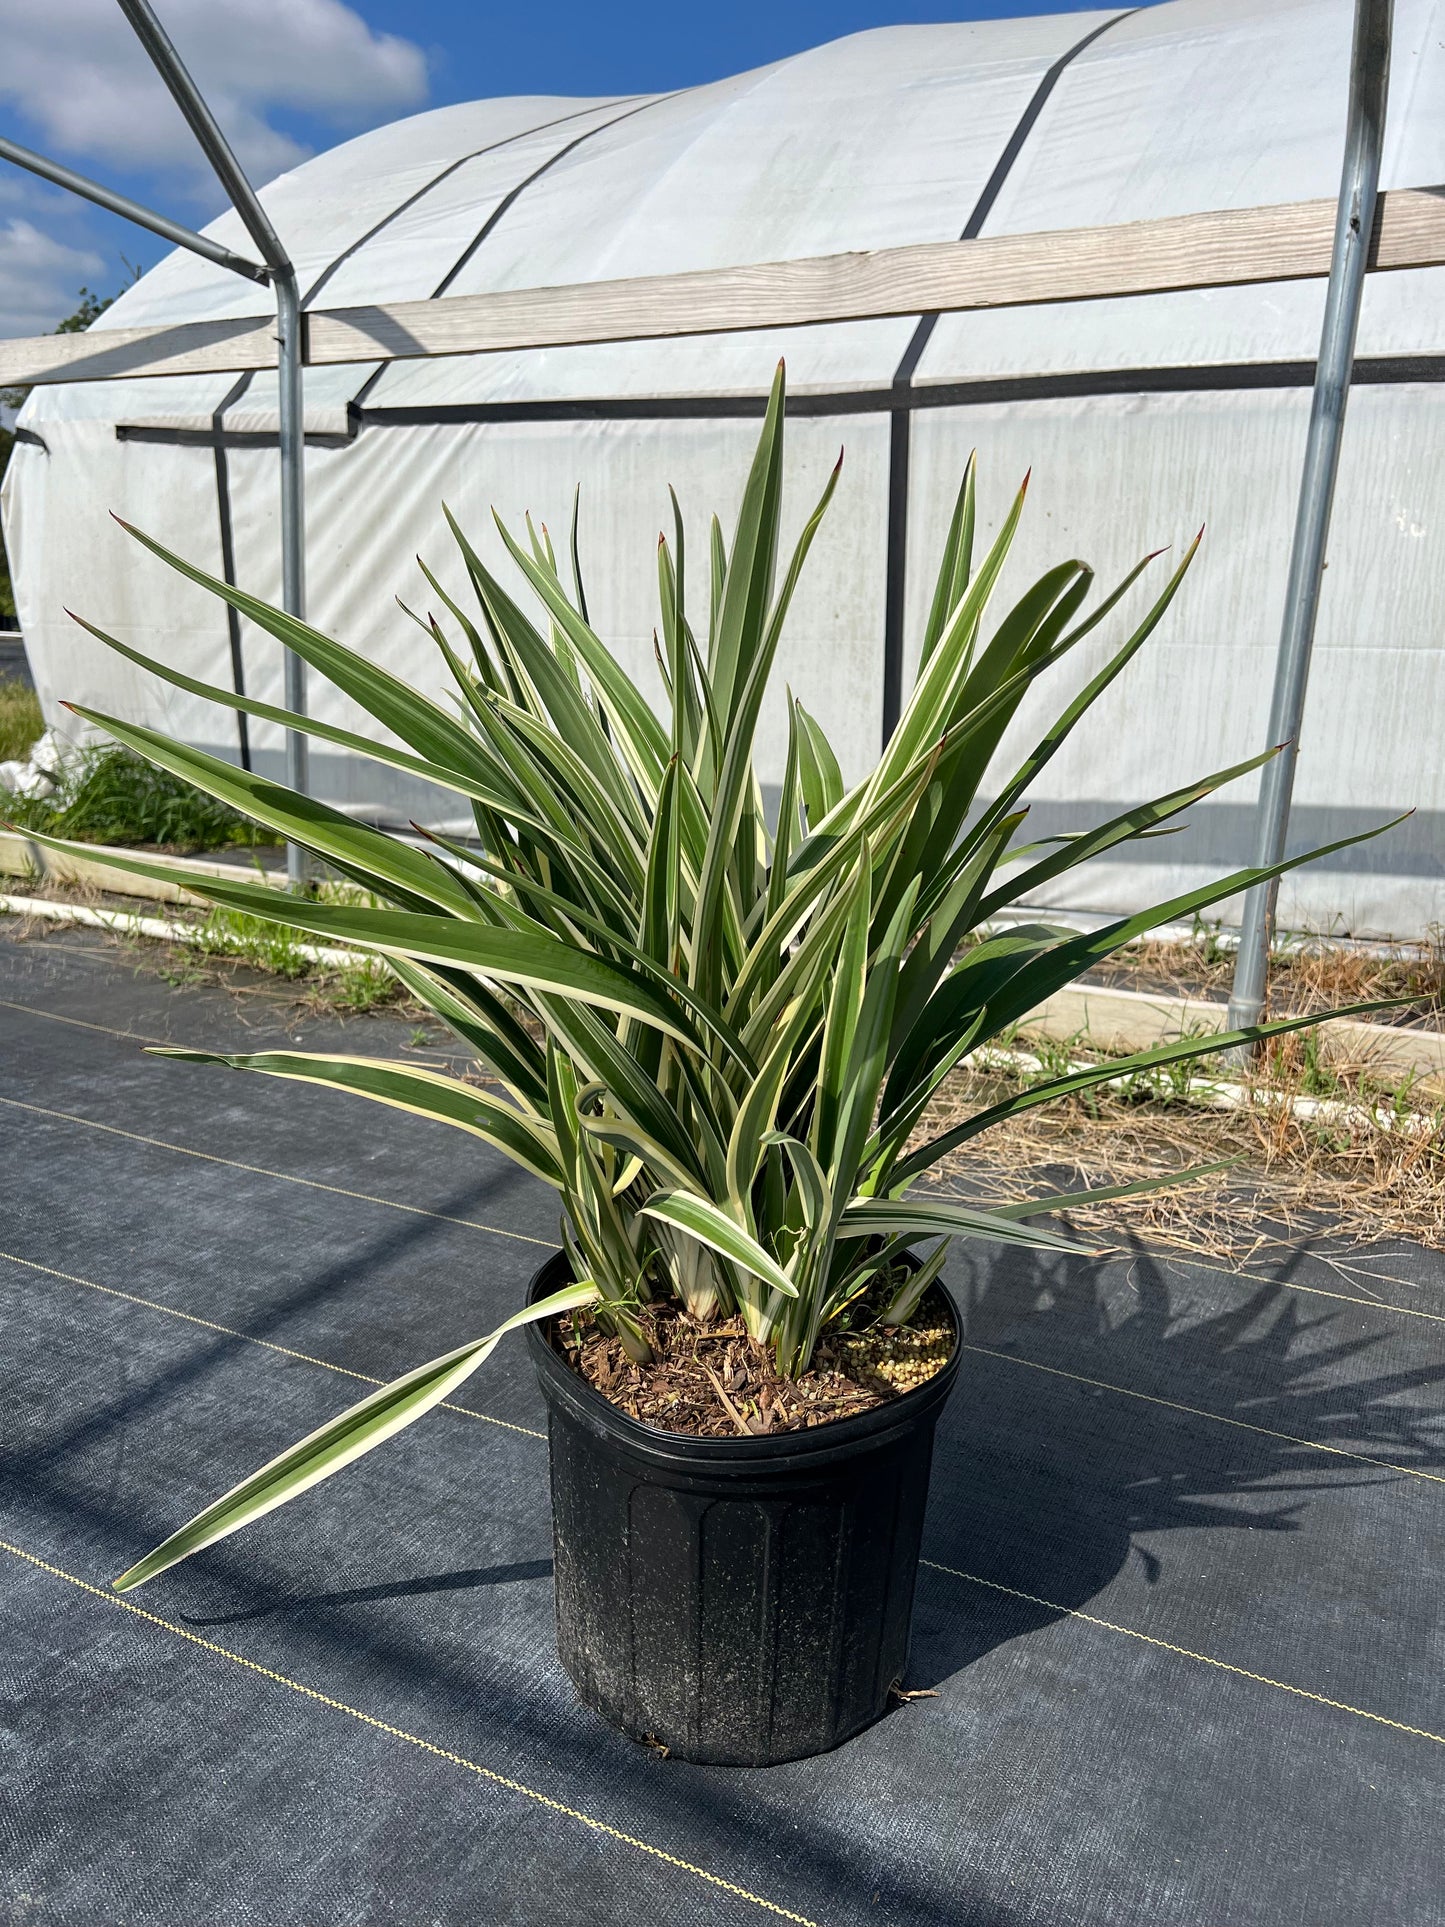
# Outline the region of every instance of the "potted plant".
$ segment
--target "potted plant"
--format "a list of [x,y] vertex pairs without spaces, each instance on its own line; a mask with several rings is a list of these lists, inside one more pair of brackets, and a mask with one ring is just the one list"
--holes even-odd
[[1033,1084],[931,1138],[922,1127],[931,1098],[959,1062],[1132,938],[1293,866],[1238,872],[1093,933],[997,918],[1054,877],[1161,824],[1266,759],[1259,756],[1065,838],[1021,843],[1030,784],[1159,623],[1190,563],[1197,539],[1137,625],[1018,768],[988,776],[998,742],[1027,690],[1116,610],[1150,559],[1085,614],[1093,573],[1077,560],[1050,569],[988,633],[984,618],[1023,510],[1024,490],[977,564],[973,463],[958,494],[911,696],[875,769],[849,788],[819,724],[790,696],[782,795],[771,827],[752,760],[755,734],[789,601],[839,475],[836,468],[786,564],[779,548],[785,396],[780,367],[730,545],[712,522],[701,641],[690,619],[682,517],[657,550],[661,607],[656,710],[590,627],[573,538],[569,586],[544,529],[500,534],[542,610],[534,623],[454,525],[479,610],[470,615],[428,574],[447,621],[425,619],[457,687],[454,713],[327,636],[137,539],[303,657],[388,732],[378,740],[199,682],[92,629],[131,661],[182,688],[425,778],[470,803],[477,841],[404,841],[149,729],[78,709],[126,747],[308,850],[357,888],[353,897],[298,897],[198,873],[185,881],[202,898],[385,956],[407,987],[477,1052],[490,1090],[403,1063],[303,1053],[161,1053],[337,1087],[471,1131],[560,1192],[563,1243],[505,1324],[388,1384],[271,1461],[114,1581],[126,1592],[328,1477],[449,1397],[512,1328],[525,1325],[550,1416],[559,1650],[584,1699],[624,1729],[698,1760],[762,1763],[827,1749],[879,1716],[904,1665],[934,1424],[960,1362],[958,1320],[937,1279],[951,1237],[1077,1251],[1033,1218],[1074,1198],[984,1208],[920,1184],[949,1150],[1006,1118],[1104,1079],[1217,1051],[1307,1020],[1178,1042]]

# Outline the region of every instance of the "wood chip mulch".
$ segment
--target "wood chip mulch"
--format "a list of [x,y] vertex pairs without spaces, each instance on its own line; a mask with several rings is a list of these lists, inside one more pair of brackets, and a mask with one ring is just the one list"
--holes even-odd
[[913,1389],[940,1371],[950,1356],[953,1326],[934,1288],[911,1327],[837,1334],[820,1340],[810,1370],[795,1381],[778,1375],[771,1350],[749,1338],[739,1318],[700,1323],[672,1304],[654,1304],[642,1318],[654,1355],[652,1363],[640,1367],[584,1312],[554,1321],[551,1342],[576,1372],[629,1416],[659,1429],[699,1436],[760,1436],[808,1429],[870,1410]]

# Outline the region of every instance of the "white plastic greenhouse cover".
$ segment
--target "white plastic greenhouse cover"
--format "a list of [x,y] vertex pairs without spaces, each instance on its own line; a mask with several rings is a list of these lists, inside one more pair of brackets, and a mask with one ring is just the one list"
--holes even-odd
[[[930,328],[902,318],[798,330],[307,370],[309,616],[427,690],[442,686],[435,651],[392,600],[426,606],[417,549],[462,593],[440,512],[444,500],[499,565],[488,507],[564,527],[580,480],[583,567],[593,621],[645,687],[654,687],[655,540],[675,484],[702,554],[708,513],[733,514],[774,361],[785,354],[797,409],[789,430],[790,520],[802,521],[842,443],[845,480],[808,564],[779,670],[824,724],[852,776],[877,752],[882,721],[890,437],[906,425],[912,468],[893,543],[903,576],[908,677],[957,480],[976,445],[986,522],[994,524],[1030,466],[1030,504],[1004,589],[1077,552],[1114,579],[1145,551],[1208,530],[1198,564],[1163,628],[1038,785],[1031,828],[1070,829],[1258,750],[1265,726],[1324,290],[1318,281],[945,316]],[[315,307],[580,282],[988,234],[1055,229],[1331,196],[1339,186],[1351,28],[1350,0],[1175,0],[1139,11],[877,29],[710,86],[658,97],[495,99],[428,112],[355,139],[275,180],[262,195]],[[6,527],[29,658],[50,720],[63,697],[166,727],[234,758],[242,752],[235,717],[143,676],[67,621],[66,606],[192,674],[281,701],[278,647],[134,547],[106,516],[113,508],[208,569],[280,600],[275,378],[221,375],[39,388],[27,403],[6,486]],[[1445,759],[1439,752],[1445,640],[1445,269],[1380,274],[1368,280],[1297,787],[1292,844],[1322,843],[1413,805],[1415,817],[1387,837],[1286,881],[1280,912],[1290,923],[1411,936],[1445,917]],[[1193,812],[1188,832],[1068,878],[1056,904],[1128,911],[1250,858],[1253,786],[1245,782]],[[1383,187],[1445,181],[1445,18],[1438,0],[1398,0]],[[96,324],[133,327],[260,311],[256,289],[191,255],[173,253]],[[347,806],[438,822],[456,805],[377,767],[312,747],[317,792]],[[1004,746],[1005,760],[1097,665],[1119,632],[1106,627],[1029,705]],[[248,752],[259,772],[281,773],[280,732],[252,725]],[[781,693],[767,725],[765,776],[778,777],[784,729]],[[330,720],[355,721],[335,692],[313,680],[314,707]],[[244,248],[240,221],[228,214],[207,232]]]

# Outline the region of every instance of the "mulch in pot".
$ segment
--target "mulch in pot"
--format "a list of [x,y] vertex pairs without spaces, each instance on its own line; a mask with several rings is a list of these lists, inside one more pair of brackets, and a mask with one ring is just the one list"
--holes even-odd
[[659,1429],[698,1436],[763,1436],[807,1429],[873,1410],[926,1382],[946,1365],[953,1345],[953,1325],[937,1286],[926,1295],[912,1325],[896,1328],[870,1327],[823,1336],[807,1373],[794,1380],[778,1374],[771,1349],[750,1339],[738,1317],[700,1323],[671,1301],[645,1306],[640,1318],[655,1356],[645,1367],[631,1361],[618,1339],[604,1332],[586,1311],[553,1321],[552,1342],[574,1371],[629,1416]]

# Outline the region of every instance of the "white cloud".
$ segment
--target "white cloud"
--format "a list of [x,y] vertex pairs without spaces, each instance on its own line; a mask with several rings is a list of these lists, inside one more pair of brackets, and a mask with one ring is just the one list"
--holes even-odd
[[22,216],[0,221],[0,337],[32,336],[51,331],[58,318],[74,311],[81,284],[95,284],[107,272],[107,264],[99,254],[52,239]]
[[[395,117],[424,103],[427,91],[426,59],[419,48],[398,36],[376,32],[344,0],[165,0],[162,20],[250,175],[260,184],[304,157],[307,150],[268,117],[278,109],[316,116],[341,129],[354,129]],[[14,103],[37,129],[47,149],[68,158],[172,175],[176,186],[213,207],[217,193],[187,127],[112,0],[0,0],[4,55],[0,70],[0,98]]]

